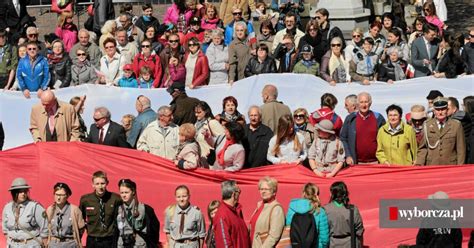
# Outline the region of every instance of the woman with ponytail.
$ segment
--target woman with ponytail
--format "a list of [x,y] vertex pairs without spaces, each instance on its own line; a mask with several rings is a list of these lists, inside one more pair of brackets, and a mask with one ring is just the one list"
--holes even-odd
[[47,208],[46,212],[48,221],[48,242],[47,247],[54,248],[54,247],[67,248],[77,248],[82,247],[81,238],[85,225],[85,224],[81,210],[76,206],[68,202],[68,198],[72,195],[72,192],[68,185],[64,183],[56,183],[53,188],[54,200],[55,202]]
[[118,208],[117,223],[119,231],[118,247],[128,248],[147,247],[145,239],[143,238],[146,231],[145,214],[145,205],[139,202],[138,200],[136,188],[136,183],[129,179],[121,179],[118,184],[120,194],[123,204]]
[[[330,198],[330,203],[324,206],[325,211],[326,210],[329,227],[330,239],[330,247],[351,247],[351,229],[353,230],[356,246],[357,248],[362,247],[363,234],[364,230],[362,218],[358,209],[356,206],[349,204],[349,193],[346,185],[343,181],[333,182],[330,188],[331,197]],[[352,215],[353,220],[350,219]],[[351,228],[351,222],[353,225]]]
[[276,134],[272,138],[269,143],[269,146],[267,154],[267,160],[274,164],[292,163],[297,164],[301,164],[306,159],[307,155],[307,149],[305,144],[305,140],[304,135],[300,133],[295,131],[294,125],[294,121],[291,115],[286,114],[280,117],[278,121],[278,126]]
[[290,203],[286,217],[286,224],[287,226],[291,225],[292,220],[295,213],[302,214],[310,213],[314,216],[314,220],[316,225],[318,236],[318,243],[317,248],[323,248],[328,247],[329,243],[329,236],[328,223],[327,216],[325,210],[321,206],[319,196],[319,189],[314,183],[308,183],[303,186],[302,198],[292,199]]

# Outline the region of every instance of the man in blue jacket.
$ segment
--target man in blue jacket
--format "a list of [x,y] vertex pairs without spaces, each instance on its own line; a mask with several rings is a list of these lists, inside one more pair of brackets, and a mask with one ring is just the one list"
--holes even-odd
[[127,141],[131,147],[136,148],[136,144],[139,137],[143,131],[148,125],[151,122],[155,121],[157,118],[156,112],[151,109],[151,102],[149,98],[145,96],[141,95],[137,97],[135,106],[138,113],[138,115],[133,121],[131,130],[128,136]]
[[46,58],[38,53],[38,44],[35,42],[27,42],[27,55],[19,61],[17,72],[17,76],[20,90],[21,90],[26,98],[30,98],[30,92],[37,92],[38,95],[41,95],[42,91],[46,90],[50,79],[48,62]]
[[377,133],[379,128],[385,124],[385,118],[379,113],[371,111],[370,107],[372,103],[372,99],[370,94],[366,92],[361,92],[357,98],[359,110],[348,115],[345,120],[340,134],[340,138],[343,143],[346,154],[346,164],[377,164],[378,162],[376,157],[377,143]]

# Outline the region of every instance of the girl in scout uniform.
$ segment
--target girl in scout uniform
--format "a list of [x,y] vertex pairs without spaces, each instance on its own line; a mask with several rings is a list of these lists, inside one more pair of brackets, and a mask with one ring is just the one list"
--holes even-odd
[[53,188],[55,202],[47,208],[46,212],[47,216],[49,233],[48,234],[48,248],[82,248],[81,238],[85,225],[81,210],[77,206],[69,203],[68,199],[72,194],[72,192],[68,185],[64,183],[56,183]]
[[23,178],[16,178],[13,181],[9,190],[12,196],[12,200],[3,207],[2,220],[2,230],[7,239],[6,247],[11,248],[38,248],[43,247],[48,235],[46,216],[44,209],[38,202],[29,199],[29,189],[31,188]]
[[121,198],[123,203],[120,206],[118,210],[117,221],[118,228],[120,233],[118,243],[118,247],[129,248],[147,247],[146,241],[142,238],[146,231],[145,214],[145,208],[144,204],[139,202],[138,200],[136,188],[136,183],[129,179],[121,179],[118,184]]

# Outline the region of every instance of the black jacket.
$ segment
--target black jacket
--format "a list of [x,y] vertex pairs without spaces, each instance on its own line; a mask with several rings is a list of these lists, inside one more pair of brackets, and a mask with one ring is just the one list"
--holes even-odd
[[249,61],[245,69],[245,77],[248,77],[264,73],[276,73],[277,71],[275,60],[272,57],[268,56],[267,57],[261,64],[256,56],[253,56]]
[[5,138],[3,126],[1,121],[0,123],[0,152],[3,149],[4,141]]
[[34,18],[33,18],[28,15],[26,6],[29,4],[29,0],[19,0],[20,6],[20,15],[18,15],[14,6],[12,0],[2,0],[0,3],[0,30],[5,30],[6,28],[10,28],[10,33],[13,38],[10,42],[16,41],[26,30],[26,26],[34,22]]
[[[394,66],[391,61],[386,61],[388,62],[383,63],[379,68],[378,80],[381,81],[386,82],[389,80],[397,81],[396,80],[395,75],[395,71]],[[400,63],[399,63],[401,67],[404,72],[406,71],[407,65],[406,61],[400,59]]]
[[453,49],[450,49],[445,53],[439,61],[439,62],[435,71],[437,71],[441,73],[444,72],[446,78],[455,78],[459,75],[465,72],[465,66],[461,56],[455,56]]
[[[110,125],[104,138],[103,145],[113,146],[118,147],[130,148],[130,146],[126,140],[126,137],[124,128],[120,125],[112,121],[110,121]],[[90,125],[90,131],[89,135],[86,140],[89,143],[99,144],[99,130],[95,124]]]
[[187,93],[182,93],[182,94],[176,97],[170,104],[172,110],[173,116],[173,121],[175,124],[179,126],[185,123],[190,123],[194,124],[196,121],[196,117],[194,113],[194,109],[197,104],[199,101],[197,98],[189,97],[185,94]]
[[49,69],[51,77],[50,80],[50,87],[54,86],[57,80],[59,80],[62,82],[59,88],[69,87],[71,82],[71,72],[72,62],[69,56],[65,53],[64,52],[63,58],[57,63],[53,64],[49,64]]
[[253,168],[270,164],[266,158],[268,148],[268,144],[270,140],[274,135],[272,130],[266,125],[262,124],[254,131],[250,131],[250,124],[245,125],[245,133],[246,135],[242,143],[243,143],[246,153],[247,154],[246,159],[245,168]]
[[144,32],[146,32],[146,30],[149,26],[153,26],[155,29],[155,33],[156,33],[160,24],[158,19],[153,16],[150,17],[150,21],[145,21],[143,17],[144,16],[140,16],[135,23],[135,27],[136,26],[139,28]]
[[330,44],[331,40],[335,37],[340,37],[342,41],[342,50],[344,50],[345,46],[345,39],[344,39],[342,31],[336,26],[331,26],[331,22],[330,24],[329,21],[325,29],[321,29],[319,34],[322,38],[321,42],[324,50],[324,53],[330,49]]
[[111,20],[115,19],[115,12],[112,0],[101,0],[99,1],[94,1],[93,8],[94,12],[93,19],[93,31],[97,33],[100,33],[100,31],[103,26],[107,20]]
[[318,32],[318,34],[315,39],[311,37],[311,36],[307,34],[302,37],[299,42],[298,49],[300,51],[299,58],[300,60],[302,57],[301,55],[302,47],[307,44],[310,45],[313,49],[313,57],[320,65],[321,63],[322,57],[323,57],[326,51],[322,43],[322,37]]

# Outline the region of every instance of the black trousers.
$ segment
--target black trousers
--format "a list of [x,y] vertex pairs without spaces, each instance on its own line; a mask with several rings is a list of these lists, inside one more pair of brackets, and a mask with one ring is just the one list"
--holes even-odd
[[117,241],[118,241],[116,236],[101,237],[97,237],[87,236],[87,239],[86,248],[116,248],[117,246]]

